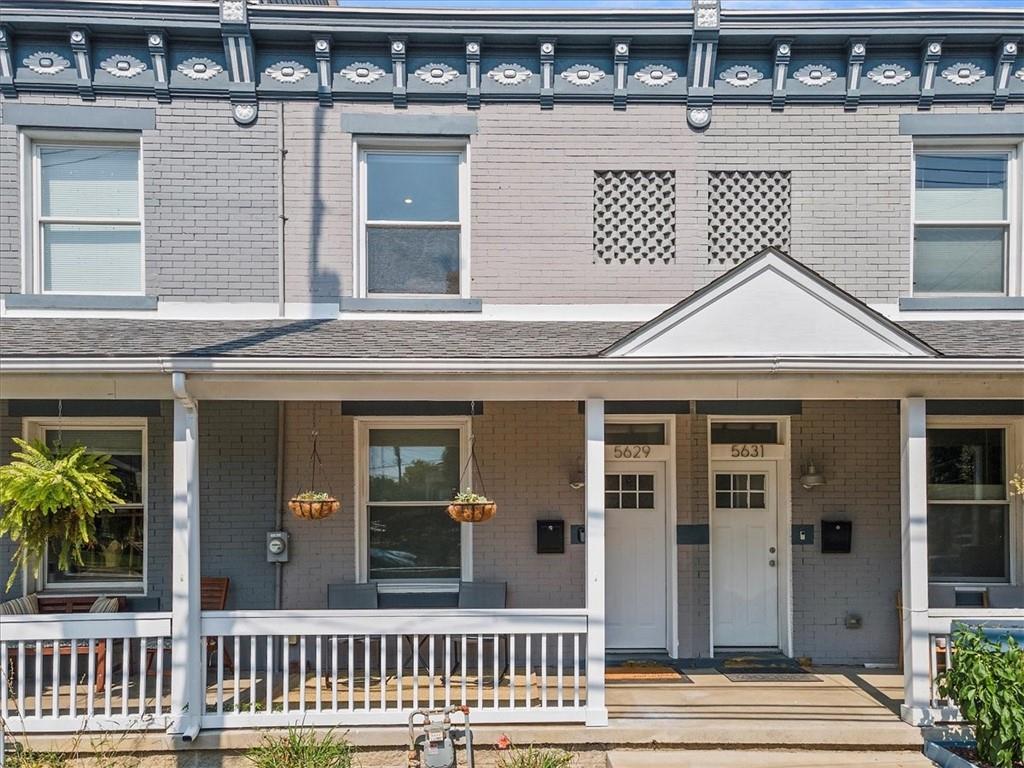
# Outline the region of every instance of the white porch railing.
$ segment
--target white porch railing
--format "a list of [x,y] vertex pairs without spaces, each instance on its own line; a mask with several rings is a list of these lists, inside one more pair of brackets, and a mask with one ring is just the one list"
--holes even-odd
[[170,687],[164,681],[164,648],[170,637],[170,615],[165,613],[141,614],[100,614],[5,616],[0,619],[0,656],[4,665],[0,674],[0,716],[10,732],[65,732],[99,730],[166,729]]
[[937,683],[938,675],[954,663],[954,655],[951,651],[953,627],[959,624],[974,626],[985,624],[999,624],[1003,622],[1018,624],[1024,621],[1024,609],[930,609],[928,617],[929,656],[929,670],[931,689],[931,706],[939,711],[942,720],[958,720],[960,716],[955,704],[948,699],[940,696]]
[[207,696],[202,728],[218,728],[305,725],[353,725],[405,723],[411,709],[463,704],[472,708],[474,722],[581,722],[585,720],[587,615],[584,610],[443,610],[439,611],[379,610],[375,611],[239,611],[203,613],[201,631],[208,658],[205,685]]

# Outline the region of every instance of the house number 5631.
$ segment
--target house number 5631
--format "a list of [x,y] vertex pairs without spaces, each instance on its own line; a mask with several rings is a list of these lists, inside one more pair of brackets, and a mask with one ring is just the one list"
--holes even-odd
[[613,457],[619,459],[630,459],[645,458],[649,456],[651,452],[651,445],[620,445],[613,448]]
[[759,458],[764,457],[764,446],[759,444],[733,444],[730,448],[730,455],[734,458]]

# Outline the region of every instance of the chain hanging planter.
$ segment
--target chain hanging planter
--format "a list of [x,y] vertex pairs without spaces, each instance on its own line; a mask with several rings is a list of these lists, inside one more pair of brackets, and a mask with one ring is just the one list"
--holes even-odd
[[309,520],[318,520],[326,518],[338,511],[341,505],[339,500],[333,496],[328,482],[328,491],[316,490],[316,478],[317,466],[323,471],[323,465],[318,452],[318,433],[315,429],[312,433],[311,470],[310,489],[294,496],[288,501],[288,507],[296,517]]
[[[475,452],[475,437],[471,436],[470,441],[470,454],[460,477],[460,484],[472,466],[475,476],[479,479],[482,493],[475,493],[468,486],[462,491],[457,493],[447,508],[448,515],[458,523],[476,523],[485,522],[493,518],[497,510],[497,503],[486,496],[486,491],[480,469]],[[475,401],[471,406],[471,420],[475,410]]]

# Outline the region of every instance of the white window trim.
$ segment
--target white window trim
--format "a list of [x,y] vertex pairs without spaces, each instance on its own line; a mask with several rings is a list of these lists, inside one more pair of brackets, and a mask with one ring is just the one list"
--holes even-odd
[[[458,153],[460,158],[459,168],[460,286],[458,298],[469,298],[471,289],[470,264],[470,141],[462,138],[455,139],[414,137],[394,138],[382,137],[377,139],[353,139],[353,255],[353,291],[355,298],[406,299],[429,298],[456,298],[451,294],[374,293],[368,292],[367,279],[366,226],[367,217],[366,166],[366,154],[370,152],[409,153],[435,152],[440,153]],[[430,226],[431,222],[418,224]]]
[[[368,583],[369,565],[368,525],[369,485],[368,463],[369,451],[369,432],[373,429],[458,429],[460,437],[460,473],[469,455],[472,436],[472,422],[470,417],[401,417],[354,418],[354,481],[356,554],[355,559],[355,583]],[[459,581],[473,582],[473,524],[460,524],[461,575],[459,579],[390,579],[377,581],[380,590],[387,592],[457,592]],[[469,478],[461,485],[472,487],[472,472]]]
[[[69,295],[136,296],[145,295],[146,283],[146,248],[144,189],[144,153],[141,133],[77,131],[30,130],[20,133],[21,170],[22,272],[22,293]],[[138,216],[134,218],[105,219],[98,217],[83,218],[80,223],[108,223],[140,226],[140,286],[138,291],[46,291],[43,286],[43,264],[41,226],[41,172],[39,156],[39,147],[56,145],[131,148],[138,149]]]
[[[916,140],[911,153],[909,267],[909,295],[924,298],[956,298],[1018,296],[1024,295],[1024,255],[1022,251],[1024,216],[1020,211],[1024,192],[1024,145],[1020,142],[1008,142],[1004,139],[964,138],[960,139]],[[927,154],[937,151],[966,154],[999,152],[1007,154],[1007,217],[1000,221],[934,221],[920,222],[926,226],[941,226],[945,225],[962,226],[970,224],[1006,227],[1007,233],[1004,255],[1005,265],[1004,288],[1003,292],[970,293],[930,292],[914,293],[915,237],[918,223],[916,213],[916,167],[918,154]]]
[[[972,588],[1017,586],[1021,581],[1020,566],[1024,559],[1021,549],[1024,544],[1024,501],[1021,497],[1010,495],[1007,487],[1006,501],[927,501],[927,505],[936,504],[978,503],[994,505],[1006,505],[1008,509],[1008,572],[1007,579],[934,580],[929,576],[929,585],[945,588],[959,587]],[[926,429],[1005,429],[1005,471],[1007,482],[1024,457],[1024,418],[1017,417],[967,416],[944,416],[927,418]]]
[[[141,485],[143,521],[143,570],[141,580],[129,579],[98,582],[92,582],[84,580],[51,584],[47,583],[47,565],[46,556],[40,566],[37,584],[40,592],[65,594],[79,592],[89,594],[101,593],[107,594],[124,592],[135,596],[148,594],[149,543],[149,503],[148,486],[149,464],[148,422],[146,418],[123,417],[61,417],[63,418],[27,419],[23,422],[23,437],[27,440],[41,440],[47,430],[59,429],[69,434],[77,429],[102,430],[137,430],[141,432],[142,446],[142,481]],[[25,578],[26,592],[29,579]]]

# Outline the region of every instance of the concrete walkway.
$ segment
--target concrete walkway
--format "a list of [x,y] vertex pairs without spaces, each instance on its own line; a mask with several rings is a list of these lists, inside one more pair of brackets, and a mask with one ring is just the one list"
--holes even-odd
[[863,766],[871,768],[934,768],[934,764],[920,753],[905,752],[821,751],[732,751],[681,750],[660,752],[644,751],[614,751],[607,754],[607,768],[750,768],[754,765],[758,768],[839,768],[843,766]]

